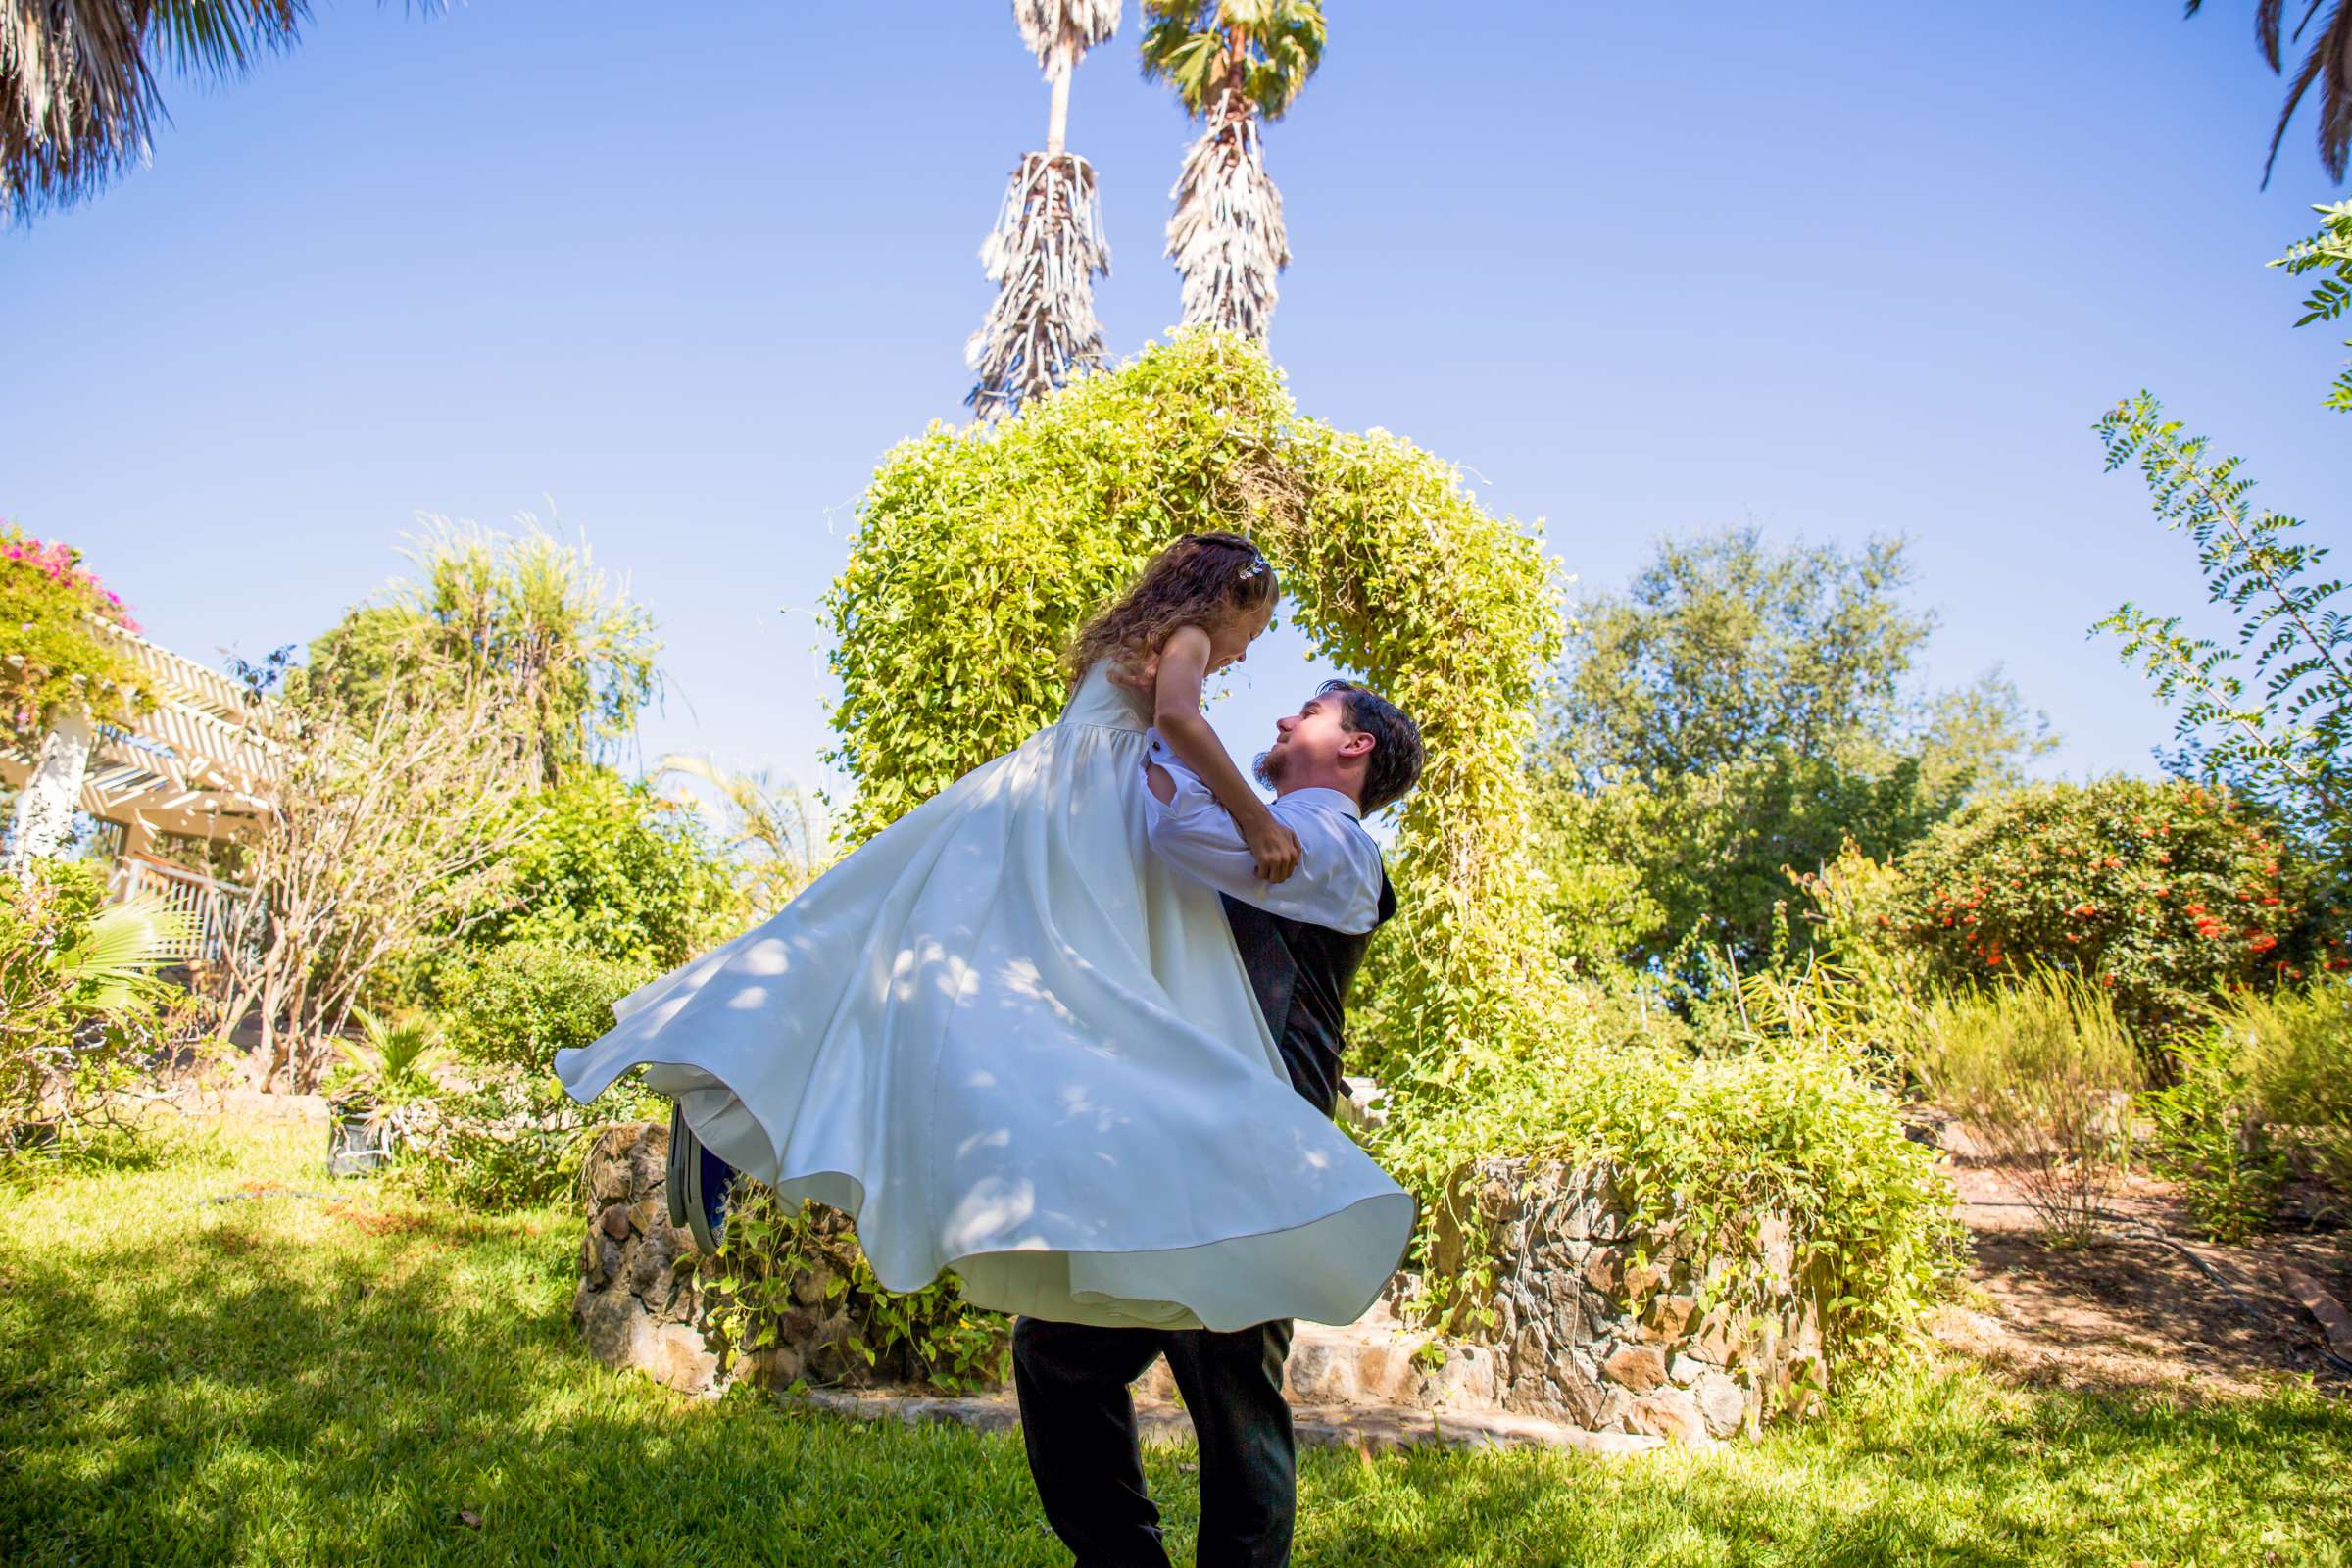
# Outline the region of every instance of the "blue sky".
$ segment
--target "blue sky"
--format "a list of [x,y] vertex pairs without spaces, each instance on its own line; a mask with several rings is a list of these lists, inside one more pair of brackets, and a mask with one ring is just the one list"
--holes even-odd
[[[2288,330],[2299,289],[2264,266],[2333,197],[2298,122],[2270,192],[2256,187],[2279,85],[2255,60],[2245,5],[2226,1],[2185,24],[2174,0],[1652,7],[1336,0],[1325,67],[1267,145],[1295,249],[1271,341],[1302,408],[1344,426],[1385,425],[1459,463],[1486,503],[1535,526],[1584,586],[1621,586],[1659,535],[1752,521],[1778,539],[1913,538],[1918,601],[1943,617],[1925,673],[1952,685],[2000,662],[2066,739],[2048,771],[2146,770],[2167,719],[2087,625],[2123,598],[2189,610],[2201,596],[2186,541],[2159,532],[2134,477],[2102,475],[2091,421],[2142,385],[2254,464],[2269,504],[2338,528],[2347,424],[2317,406],[2342,353],[2320,329]],[[1047,95],[1002,3],[619,5],[616,0],[481,0],[430,21],[341,0],[298,50],[219,90],[177,87],[150,168],[0,242],[6,287],[0,516],[79,545],[163,643],[208,662],[308,638],[400,568],[395,547],[420,511],[500,523],[526,509],[585,536],[662,620],[673,689],[642,751],[699,750],[819,783],[828,683],[811,610],[842,560],[858,491],[891,442],[963,411],[962,344],[991,298],[974,256],[1013,162],[1043,140]],[[1114,352],[1130,353],[1179,313],[1159,235],[1187,126],[1166,91],[1139,79],[1135,11],[1076,76],[1070,143],[1099,167],[1116,269],[1097,296]],[[1276,636],[1217,718],[1250,747],[1312,673],[1301,645]]]

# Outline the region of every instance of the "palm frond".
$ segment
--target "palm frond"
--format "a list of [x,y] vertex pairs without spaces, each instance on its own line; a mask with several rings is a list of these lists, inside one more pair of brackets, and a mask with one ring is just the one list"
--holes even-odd
[[1049,69],[1056,48],[1066,48],[1072,66],[1089,50],[1113,36],[1121,20],[1123,0],[1013,0],[1013,16],[1025,45],[1035,53],[1041,69]]
[[[2283,72],[2283,42],[2300,42],[2325,10],[2326,16],[2310,48],[2293,74],[2268,149],[2262,182],[2267,189],[2289,123],[2315,82],[2321,87],[2316,139],[2321,162],[2328,174],[2340,185],[2352,161],[2352,0],[2308,0],[2290,34],[2284,34],[2286,0],[2257,0],[2254,22],[2258,53],[2275,73]],[[2201,13],[2202,0],[2185,0],[2184,17],[2193,18]]]
[[1026,399],[1047,394],[1080,371],[1100,368],[1105,359],[1102,333],[1092,300],[1093,279],[1109,274],[1110,252],[1102,227],[1095,171],[1084,157],[1030,153],[1012,174],[996,223],[979,250],[986,276],[1000,285],[998,296],[981,327],[966,342],[966,362],[978,376],[965,402],[985,418],[1016,413]]
[[[158,62],[180,74],[217,79],[241,74],[262,54],[292,47],[311,19],[311,0],[0,0],[0,206],[15,223],[88,196],[148,153],[154,124],[168,118],[161,98]],[[411,11],[438,11],[443,0],[408,0]]]
[[101,1013],[129,1005],[152,997],[162,986],[155,972],[169,962],[172,949],[186,946],[192,931],[187,916],[148,898],[107,906],[93,918],[71,947],[61,950],[51,961],[56,974],[75,987],[78,1002]]
[[1245,95],[1266,121],[1278,120],[1293,106],[1320,62],[1328,32],[1321,0],[1146,0],[1145,12],[1151,23],[1140,48],[1145,78],[1169,82],[1191,115],[1209,116],[1230,92]]
[[812,790],[779,783],[764,771],[734,773],[702,757],[681,755],[663,758],[656,771],[698,778],[717,792],[727,816],[723,848],[741,865],[746,895],[760,916],[772,913],[822,873],[834,856],[833,836],[821,797]]
[[1185,324],[1233,331],[1263,342],[1278,296],[1277,277],[1290,261],[1280,194],[1264,168],[1256,116],[1249,102],[1231,95],[1220,103],[1210,128],[1189,150],[1172,196],[1176,208],[1166,228],[1166,252],[1181,274]]

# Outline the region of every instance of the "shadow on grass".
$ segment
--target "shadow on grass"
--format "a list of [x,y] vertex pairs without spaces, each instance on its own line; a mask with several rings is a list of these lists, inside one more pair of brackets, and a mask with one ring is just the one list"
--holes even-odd
[[[568,1324],[571,1221],[564,1216],[374,1215],[281,1196],[120,1218],[94,1246],[41,1250],[0,1241],[0,1561],[11,1563],[694,1563],[1052,1565],[1067,1559],[1041,1524],[1017,1441],[782,1412],[752,1394],[696,1402],[589,1362]],[[1994,1564],[2221,1560],[2344,1563],[2327,1521],[2352,1516],[2352,1414],[2310,1394],[2195,1408],[2003,1390],[1948,1367],[1860,1390],[1828,1422],[1716,1455],[1610,1462],[1550,1454],[1308,1455],[1303,1474],[1298,1564]],[[1188,1560],[1197,1484],[1182,1448],[1150,1458],[1179,1561]]]

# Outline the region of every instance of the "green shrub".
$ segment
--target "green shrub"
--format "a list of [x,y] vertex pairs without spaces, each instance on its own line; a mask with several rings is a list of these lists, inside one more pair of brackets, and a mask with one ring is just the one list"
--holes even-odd
[[[1776,1213],[1789,1222],[1798,1271],[1821,1291],[1826,1348],[1834,1361],[1880,1357],[1905,1339],[1920,1313],[1943,1293],[1960,1257],[1950,1186],[1936,1152],[1905,1137],[1894,1098],[1857,1068],[1846,1047],[1806,1037],[1768,1041],[1740,1055],[1692,1060],[1680,1050],[1606,1025],[1614,1015],[1584,997],[1570,997],[1540,1043],[1507,1050],[1491,1041],[1465,1042],[1445,1073],[1411,1080],[1394,1091],[1390,1123],[1373,1135],[1373,1150],[1434,1213],[1456,1170],[1473,1157],[1520,1155],[1614,1165],[1640,1226],[1657,1240],[1670,1229],[1699,1255],[1721,1256],[1734,1265],[1709,1288],[1707,1304],[1756,1305],[1770,1287],[1760,1250],[1760,1221]],[[1476,1274],[1428,1280],[1440,1307],[1480,1296],[1492,1282]]]
[[558,943],[522,940],[502,945],[445,975],[439,1019],[444,1039],[472,1085],[440,1097],[433,1115],[413,1140],[419,1157],[411,1177],[453,1201],[483,1208],[511,1207],[555,1199],[570,1189],[597,1129],[650,1108],[643,1099],[631,1100],[626,1086],[592,1110],[571,1101],[552,1072],[555,1052],[591,1043],[612,1027],[612,1004],[652,977],[648,965],[603,958]]
[[557,1051],[589,1045],[613,1026],[612,1004],[654,977],[651,964],[601,956],[559,942],[523,938],[485,951],[444,975],[438,1015],[448,1048],[462,1060],[477,1068],[507,1068],[549,1073]]
[[2147,1107],[2155,1125],[2155,1163],[2159,1172],[2180,1184],[2186,1206],[2210,1240],[2234,1244],[2269,1227],[2286,1172],[2285,1154],[2273,1141],[2263,1115],[2250,1056],[2228,1030],[2217,1030],[2200,1037],[2185,1037],[2175,1043],[2176,1079],[2148,1096]]
[[705,835],[693,808],[660,798],[645,783],[624,781],[607,768],[576,768],[566,784],[526,797],[517,808],[533,824],[507,858],[514,873],[498,910],[472,925],[454,962],[465,964],[475,951],[521,940],[566,947],[610,960],[665,972],[726,935],[739,910],[730,872]]
[[2199,1026],[2202,1003],[2225,990],[2300,977],[2306,959],[2299,930],[2309,877],[2271,819],[2227,794],[2187,782],[2112,777],[2084,785],[2041,782],[1971,804],[1900,859],[1908,891],[1895,924],[1947,982],[1981,984],[2036,964],[2065,967],[2095,978],[2113,999],[2116,1014],[2143,1045],[2159,1051]]
[[[817,1202],[784,1205],[770,1188],[748,1180],[739,1184],[730,1206],[724,1244],[709,1282],[714,1294],[712,1316],[736,1355],[774,1346],[785,1319],[802,1310],[821,1316],[843,1309],[863,1331],[842,1343],[839,1353],[862,1370],[897,1381],[914,1380],[952,1392],[994,1386],[1004,1378],[1009,1343],[1009,1319],[970,1305],[952,1272],[913,1294],[885,1291],[862,1253],[848,1216]],[[803,1376],[812,1384],[827,1381],[827,1368],[808,1366]],[[794,1287],[816,1292],[814,1303],[803,1302]]]
[[2315,1174],[2352,1195],[2352,987],[2335,980],[2265,994],[2239,993],[2213,1007],[2214,1022],[2240,1054],[2261,1112],[2276,1137],[2299,1151]]
[[2143,1079],[2137,1048],[2118,1018],[2104,988],[2069,970],[2040,969],[1980,990],[1961,991],[1931,1002],[1898,1036],[1906,1064],[1934,1101],[1961,1117],[1994,1155],[2010,1165],[2028,1201],[2054,1241],[2068,1246],[2089,1241],[2130,1157],[2130,1105]]
[[167,941],[184,934],[184,921],[151,905],[107,905],[102,881],[92,866],[33,859],[21,876],[0,874],[0,1158],[20,1151],[45,1150],[64,1152],[121,1123],[127,1096],[150,1085],[166,1054],[190,1048],[200,1031],[196,1005],[181,988],[157,978]]

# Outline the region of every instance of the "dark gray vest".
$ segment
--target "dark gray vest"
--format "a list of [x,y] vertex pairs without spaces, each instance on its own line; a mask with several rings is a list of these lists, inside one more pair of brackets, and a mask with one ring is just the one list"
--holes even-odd
[[[1372,932],[1350,934],[1272,914],[1229,896],[1223,896],[1226,914],[1257,1001],[1296,1090],[1328,1116],[1335,1112],[1345,1040],[1344,1011],[1349,987],[1369,946]],[[1375,930],[1396,913],[1396,896],[1384,868]]]

